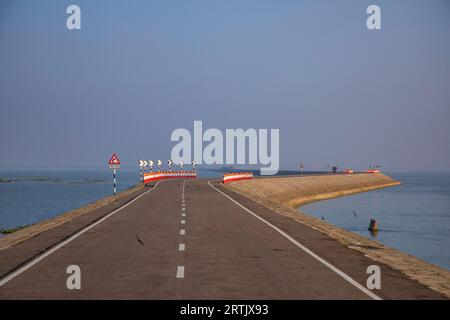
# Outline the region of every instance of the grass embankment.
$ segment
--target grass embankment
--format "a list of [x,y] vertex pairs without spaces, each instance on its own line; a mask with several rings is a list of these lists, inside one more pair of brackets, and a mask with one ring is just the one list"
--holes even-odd
[[13,228],[5,229],[0,229],[0,233],[3,234],[11,234],[17,231],[25,228],[30,226],[30,224],[26,225],[21,225]]

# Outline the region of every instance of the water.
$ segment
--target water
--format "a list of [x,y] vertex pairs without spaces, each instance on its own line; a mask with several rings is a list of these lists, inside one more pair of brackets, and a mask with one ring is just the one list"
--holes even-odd
[[[0,229],[7,229],[36,223],[96,201],[112,194],[112,170],[102,170],[96,171],[90,170],[88,171],[0,171],[0,178],[4,180],[12,180],[12,183],[0,183]],[[118,192],[126,190],[136,185],[139,181],[139,174],[138,170],[121,169],[117,171],[117,186]],[[199,175],[203,177],[211,177],[220,176],[220,173],[210,172],[204,172],[200,170]]]
[[[319,218],[324,217],[326,221],[345,229],[376,240],[388,246],[402,251],[426,261],[450,270],[450,173],[391,173],[391,177],[402,182],[402,185],[355,195],[316,202],[300,207],[301,211]],[[378,220],[380,230],[376,236],[372,236],[367,229],[371,218]],[[356,211],[356,217],[352,211]]]
[[[103,171],[53,171],[49,172],[43,171],[0,172],[0,178],[13,180],[13,183],[0,183],[0,229],[6,229],[35,223],[55,216],[65,212],[85,205],[112,194],[112,171],[105,170]],[[129,172],[118,170],[117,176],[118,182],[118,191],[123,191],[135,185],[138,181],[135,172]]]

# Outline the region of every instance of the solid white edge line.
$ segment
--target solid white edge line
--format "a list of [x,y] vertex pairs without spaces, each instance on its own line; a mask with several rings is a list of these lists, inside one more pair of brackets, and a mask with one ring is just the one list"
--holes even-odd
[[56,251],[77,238],[83,234],[101,223],[110,217],[133,203],[142,197],[156,188],[156,187],[160,182],[159,180],[151,189],[143,193],[127,203],[108,214],[102,218],[84,228],[65,240],[54,246],[35,258],[24,265],[15,271],[0,280],[0,287],[7,283],[36,264],[44,259]]
[[211,181],[207,181],[209,185],[224,196],[255,217],[259,220],[272,228],[282,235],[291,242],[314,258],[334,272],[340,276],[355,287],[370,297],[375,300],[382,300],[381,298],[363,286],[356,281],[345,273],[322,258],[306,247],[301,244],[293,238],[286,233],[263,218],[262,218],[238,202],[228,195],[217,188],[211,184]]

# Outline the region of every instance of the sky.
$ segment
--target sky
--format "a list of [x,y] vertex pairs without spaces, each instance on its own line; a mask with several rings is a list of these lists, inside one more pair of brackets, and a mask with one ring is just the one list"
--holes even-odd
[[[283,169],[297,168],[301,161],[307,169],[316,170],[331,165],[361,169],[375,163],[390,171],[450,171],[450,4],[447,0],[345,1],[262,0],[108,1],[1,0],[0,5],[0,169],[27,168],[65,168],[104,167],[114,151],[125,166],[135,166],[138,159],[168,159],[175,143],[170,141],[171,132],[179,127],[193,131],[193,120],[202,120],[204,129],[211,128],[276,128],[280,130],[280,162]],[[371,3],[381,7],[382,29],[371,31],[366,28],[367,8]],[[71,3],[81,7],[81,30],[68,30],[66,9]]]

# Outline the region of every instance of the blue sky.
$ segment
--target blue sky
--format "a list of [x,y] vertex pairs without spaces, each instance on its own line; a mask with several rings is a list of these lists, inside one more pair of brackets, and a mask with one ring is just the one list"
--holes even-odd
[[[450,170],[450,5],[448,1],[311,1],[209,1],[27,1],[1,0],[0,5],[0,168],[43,167],[59,168],[104,166],[112,153],[116,152],[125,164],[134,165],[139,157],[168,159],[173,144],[169,136],[175,128],[193,129],[193,120],[202,120],[204,128],[280,128],[280,159],[282,168],[294,168],[303,161],[308,169],[319,169],[331,164],[362,169],[369,164],[381,164],[387,170]],[[82,30],[69,32],[66,27],[66,7],[71,4],[80,5],[82,13]],[[382,31],[369,31],[366,27],[366,9],[369,4],[378,4],[382,11]]]

